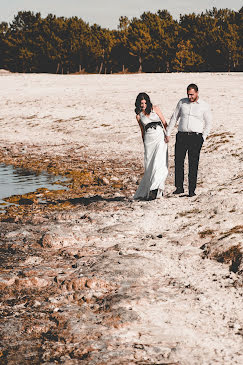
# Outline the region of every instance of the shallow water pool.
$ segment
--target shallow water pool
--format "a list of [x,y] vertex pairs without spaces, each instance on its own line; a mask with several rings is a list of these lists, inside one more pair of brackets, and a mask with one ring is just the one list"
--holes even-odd
[[2,199],[14,195],[20,195],[32,192],[39,188],[46,188],[50,190],[67,189],[67,187],[54,183],[56,182],[63,181],[63,182],[67,181],[64,177],[51,175],[44,172],[40,174],[37,174],[32,171],[20,168],[16,168],[10,165],[0,164],[0,204],[6,204],[6,202]]

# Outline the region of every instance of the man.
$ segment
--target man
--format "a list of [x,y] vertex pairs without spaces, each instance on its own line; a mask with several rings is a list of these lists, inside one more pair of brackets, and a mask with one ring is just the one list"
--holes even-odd
[[194,84],[190,84],[187,88],[187,94],[188,98],[184,98],[179,101],[169,123],[166,132],[166,142],[168,142],[172,130],[179,119],[178,132],[176,136],[175,153],[175,183],[176,189],[172,194],[179,194],[184,193],[184,162],[186,154],[188,151],[189,172],[188,176],[189,186],[189,192],[188,196],[192,197],[196,195],[195,192],[197,180],[197,176],[200,153],[203,143],[207,136],[208,136],[211,124],[211,112],[208,104],[199,98],[198,87]]

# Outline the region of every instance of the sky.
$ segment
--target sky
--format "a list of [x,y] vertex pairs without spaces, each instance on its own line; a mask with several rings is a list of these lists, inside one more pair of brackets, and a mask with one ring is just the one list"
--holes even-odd
[[46,17],[50,12],[54,15],[67,17],[76,16],[82,19],[90,25],[95,23],[103,27],[111,29],[117,29],[120,16],[127,16],[130,20],[134,17],[139,17],[144,11],[148,11],[155,13],[159,10],[167,9],[175,19],[179,19],[180,14],[188,14],[193,12],[198,13],[204,12],[215,7],[218,9],[223,8],[227,8],[238,11],[243,5],[242,0],[6,0],[0,0],[0,22],[4,21],[9,23],[13,21],[15,15],[20,11],[27,11],[40,12],[42,17]]

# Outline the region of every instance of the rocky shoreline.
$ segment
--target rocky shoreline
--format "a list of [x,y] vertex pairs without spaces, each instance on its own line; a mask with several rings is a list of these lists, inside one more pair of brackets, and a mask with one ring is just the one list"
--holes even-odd
[[[215,358],[223,355],[225,362],[237,363],[237,349],[243,334],[241,325],[236,315],[242,296],[242,283],[241,278],[242,268],[240,247],[235,245],[222,252],[212,244],[242,234],[242,226],[236,225],[232,231],[225,232],[223,237],[215,237],[215,232],[201,229],[196,240],[194,235],[189,234],[182,242],[174,235],[182,230],[183,223],[197,208],[186,211],[176,209],[173,218],[166,216],[166,208],[161,208],[161,201],[135,203],[130,196],[135,183],[131,173],[135,164],[125,166],[115,162],[106,163],[106,177],[102,176],[102,162],[93,164],[78,160],[69,154],[66,159],[53,158],[44,154],[35,159],[33,154],[22,154],[15,145],[15,152],[1,153],[1,161],[37,171],[43,169],[53,173],[65,175],[70,178],[69,190],[43,193],[46,203],[39,204],[35,193],[18,199],[29,199],[20,205],[7,208],[5,213],[1,215],[1,249],[2,265],[1,290],[3,319],[0,326],[2,334],[1,363],[16,364],[52,364],[56,363],[71,364],[105,364],[193,364],[197,357],[200,364],[204,363],[201,356],[206,350],[205,343],[200,343],[201,349],[195,357],[193,344],[186,348],[181,331],[184,326],[193,331],[203,332],[203,317],[206,321],[208,311],[216,317],[220,316],[228,332],[223,334],[224,341],[233,342],[236,353],[232,354],[232,348],[226,348],[217,327],[214,335],[207,329],[208,340],[218,336],[220,352]],[[191,303],[191,315],[181,327],[181,313],[188,299]],[[217,300],[218,291],[223,292],[225,296],[234,297],[230,309],[228,301]],[[199,270],[208,270],[205,278]],[[210,290],[200,280],[203,276]],[[181,307],[174,312],[171,306],[179,307],[180,302]],[[163,327],[158,327],[157,320],[163,322]],[[174,220],[172,227],[168,225],[168,220]],[[208,297],[209,292],[213,291],[213,299]],[[198,318],[195,312],[199,311],[202,318]],[[161,226],[153,220],[161,220]],[[207,256],[217,260],[207,260]]]
[[[67,76],[47,75],[18,75],[4,76],[4,84],[9,93],[1,91],[0,106],[2,112],[0,162],[38,172],[44,171],[67,178],[67,189],[53,191],[41,189],[33,193],[11,197],[6,200],[17,203],[0,211],[1,265],[0,287],[1,291],[0,364],[14,365],[18,364],[151,365],[172,364],[176,365],[243,364],[242,341],[243,334],[242,301],[243,296],[242,223],[242,135],[239,118],[239,75],[200,74],[115,75],[104,78],[97,75]],[[173,196],[173,135],[169,150],[170,171],[164,197],[154,201],[134,201],[132,197],[143,172],[143,151],[138,126],[134,123],[133,105],[134,95],[147,84],[151,85],[153,100],[160,100],[168,118],[189,79],[199,84],[206,95],[212,96],[210,102],[214,110],[214,128],[203,148],[200,163],[197,196],[192,198]],[[231,98],[227,98],[227,90],[231,90]]]

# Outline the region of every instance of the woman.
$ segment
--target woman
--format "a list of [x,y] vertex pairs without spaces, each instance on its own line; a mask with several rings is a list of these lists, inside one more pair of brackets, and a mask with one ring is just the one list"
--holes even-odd
[[157,106],[153,106],[148,95],[145,93],[139,93],[136,99],[135,107],[136,118],[140,127],[144,144],[144,157],[145,173],[135,194],[133,199],[138,199],[140,198],[152,200],[153,199],[160,198],[163,194],[164,187],[168,172],[168,151],[167,144],[165,141],[165,129],[167,125],[163,115]]

